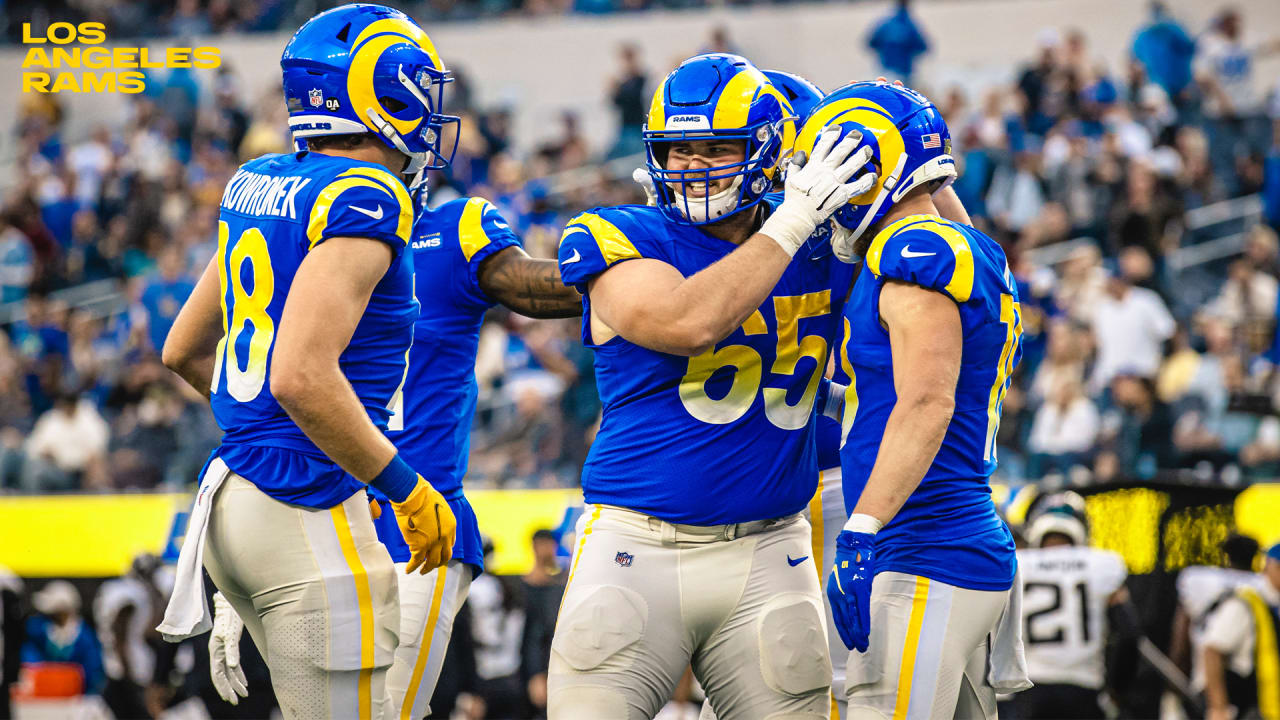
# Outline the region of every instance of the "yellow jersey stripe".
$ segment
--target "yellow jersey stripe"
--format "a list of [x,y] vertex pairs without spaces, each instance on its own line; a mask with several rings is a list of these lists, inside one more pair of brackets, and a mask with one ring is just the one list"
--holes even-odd
[[958,302],[965,303],[971,298],[974,284],[975,266],[972,250],[965,236],[952,226],[937,222],[930,222],[923,225],[947,241],[954,255],[954,265],[952,277],[944,289]]
[[447,578],[447,566],[436,569],[437,577],[427,618],[420,644],[419,652],[415,662],[411,679],[401,706],[400,716],[401,720],[410,720],[413,707],[413,701],[418,692],[429,656],[440,611]]
[[371,717],[372,709],[371,681],[374,664],[374,619],[369,578],[356,549],[347,516],[343,505],[339,504],[330,509],[341,550],[353,577],[355,587],[360,619],[360,643],[361,671],[358,681],[358,699],[360,720],[367,720]]
[[[329,220],[329,214],[333,205],[342,193],[354,187],[369,187],[385,191],[394,198],[393,194],[381,183],[371,179],[362,177],[348,177],[333,181],[318,195],[312,207],[307,229],[309,243],[308,250],[313,249],[322,239]],[[412,221],[411,212],[406,214],[402,206],[400,220],[396,233],[407,245]]]
[[396,233],[406,238],[406,243],[412,225],[414,208],[412,199],[404,183],[391,173],[385,170],[369,167],[356,167],[343,172],[339,177],[352,176],[367,177],[381,182],[396,198],[399,209],[399,215]]
[[484,198],[472,197],[467,200],[459,221],[458,232],[460,246],[465,258],[469,262],[477,252],[491,243],[483,228],[482,217],[486,207],[490,205]]
[[908,225],[935,219],[932,215],[912,215],[901,219],[885,227],[876,235],[868,249],[865,259],[868,268],[877,276],[882,276],[880,268],[883,251],[886,243],[894,234]]
[[605,219],[593,213],[584,213],[573,219],[562,234],[561,242],[572,233],[581,232],[582,228],[574,226],[582,225],[589,230],[606,264],[606,267],[622,260],[642,257],[641,253],[620,229]]
[[900,666],[893,720],[902,720],[906,718],[909,707],[915,662],[919,644],[921,631],[927,604],[930,579],[917,575],[913,594],[907,634],[904,643]]
[[847,440],[848,435],[855,421],[859,403],[856,373],[849,358],[848,347],[851,337],[851,328],[849,320],[846,316],[843,320],[843,335],[844,339],[840,347],[840,361],[842,369],[849,378],[849,382],[844,392],[844,402],[841,420],[841,437],[840,445],[842,449]]
[[973,253],[966,237],[953,227],[936,217],[927,215],[912,215],[895,222],[883,229],[873,240],[866,257],[867,268],[880,277],[881,260],[886,243],[897,232],[909,226],[916,226],[933,232],[947,242],[953,254],[954,266],[951,277],[944,290],[959,303],[967,302],[971,298],[974,284],[975,268]]

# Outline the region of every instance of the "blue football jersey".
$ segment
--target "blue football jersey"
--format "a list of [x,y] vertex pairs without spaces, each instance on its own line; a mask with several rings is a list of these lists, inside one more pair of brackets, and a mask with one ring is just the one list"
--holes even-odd
[[877,571],[892,571],[925,576],[962,587],[995,591],[1010,588],[1016,567],[1013,539],[992,503],[988,480],[996,466],[996,437],[1004,394],[1020,357],[1021,325],[1016,284],[1000,245],[975,229],[928,215],[914,215],[889,225],[874,238],[843,313],[844,333],[839,362],[851,381],[844,408],[841,459],[847,508],[853,508],[871,473],[890,412],[896,401],[889,336],[881,323],[878,298],[886,280],[900,280],[942,292],[958,304],[963,331],[963,352],[953,416],[938,453],[919,486],[892,521],[877,534]]
[[267,155],[246,163],[229,181],[221,201],[217,257],[222,297],[224,335],[217,348],[210,404],[225,435],[217,453],[229,467],[278,500],[310,507],[332,507],[365,486],[326,457],[297,426],[271,395],[269,382],[275,334],[293,278],[308,251],[332,237],[361,237],[384,241],[393,252],[390,267],[375,288],[366,309],[340,359],[340,366],[373,423],[384,430],[403,383],[418,305],[413,293],[413,266],[408,244],[414,209],[405,184],[379,165],[321,154],[303,152],[286,155]]
[[[479,567],[483,564],[482,545],[474,514],[463,494],[462,481],[467,469],[470,434],[478,396],[474,371],[481,325],[485,312],[496,304],[480,287],[478,274],[481,263],[499,251],[522,244],[494,206],[480,197],[455,199],[436,208],[421,210],[413,225],[412,242],[417,297],[422,309],[415,326],[401,410],[391,420],[388,435],[405,461],[447,498],[459,523],[452,557]],[[379,535],[397,562],[408,561],[409,553],[390,510],[386,506],[377,524]],[[372,488],[369,493],[381,502],[386,499]]]
[[[621,206],[583,213],[568,223],[559,245],[562,280],[584,293],[583,343],[592,348],[603,412],[602,423],[584,467],[582,483],[586,502],[622,506],[673,522],[704,525],[743,522],[782,516],[802,510],[815,492],[817,476],[814,400],[836,329],[831,302],[831,254],[820,257],[798,254],[765,302],[739,328],[713,348],[693,358],[672,355],[641,347],[619,336],[599,344],[591,338],[588,281],[618,263],[641,257],[667,262],[689,277],[732,252],[738,246],[711,236],[694,227],[669,223],[655,207]],[[770,208],[782,201],[780,193],[765,198]]]

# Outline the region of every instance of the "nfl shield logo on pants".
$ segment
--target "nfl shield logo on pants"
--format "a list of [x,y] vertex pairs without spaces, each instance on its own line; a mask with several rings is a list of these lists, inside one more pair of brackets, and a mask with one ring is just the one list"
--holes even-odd
[[323,103],[323,94],[321,90],[317,88],[314,88],[309,91],[309,102],[312,107],[320,107]]
[[622,567],[631,567],[634,557],[633,555],[623,551],[618,551],[615,557],[615,562]]

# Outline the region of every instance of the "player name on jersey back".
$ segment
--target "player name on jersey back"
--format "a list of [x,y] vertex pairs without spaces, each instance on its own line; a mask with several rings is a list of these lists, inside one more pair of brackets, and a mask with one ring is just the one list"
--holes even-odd
[[296,199],[300,191],[312,181],[310,177],[266,175],[242,169],[236,172],[226,186],[220,205],[224,210],[251,215],[287,218],[291,220],[297,220]]

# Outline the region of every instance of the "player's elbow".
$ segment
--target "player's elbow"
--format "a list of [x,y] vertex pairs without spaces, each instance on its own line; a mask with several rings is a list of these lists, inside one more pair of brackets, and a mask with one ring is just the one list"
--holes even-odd
[[300,408],[314,393],[314,384],[316,377],[303,363],[290,361],[287,357],[281,358],[278,353],[273,359],[269,377],[271,394],[286,412],[291,413]]
[[683,317],[669,326],[669,341],[672,346],[669,350],[672,354],[690,357],[697,356],[711,349],[728,334],[698,318]]
[[938,388],[922,388],[900,398],[900,403],[904,404],[909,408],[912,415],[934,421],[944,427],[948,425],[954,413],[955,407],[954,393]]
[[161,361],[164,366],[181,376],[186,376],[184,372],[195,356],[193,349],[182,345],[171,333],[162,346],[161,355]]

